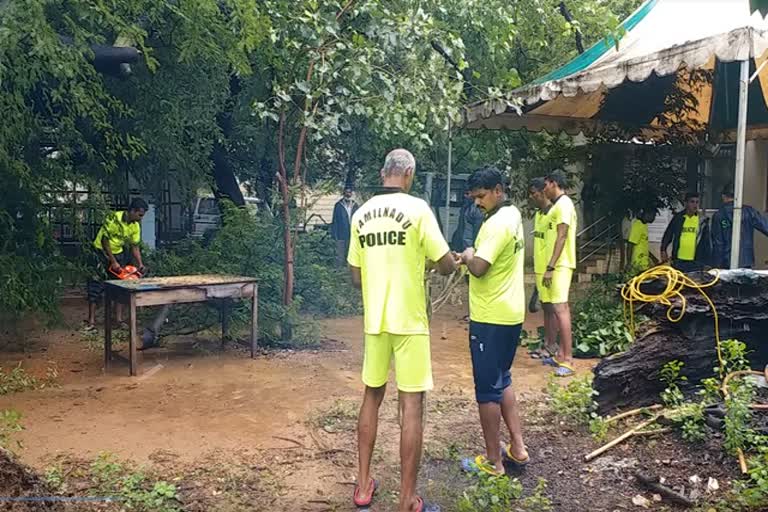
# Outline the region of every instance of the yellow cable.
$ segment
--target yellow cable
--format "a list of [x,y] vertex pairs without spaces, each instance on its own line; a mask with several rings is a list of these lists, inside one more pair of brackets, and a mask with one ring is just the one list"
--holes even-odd
[[[663,265],[652,268],[633,278],[622,288],[622,297],[624,301],[624,307],[625,321],[629,310],[629,327],[633,337],[635,333],[634,302],[656,302],[668,306],[667,317],[671,322],[679,322],[685,314],[687,300],[682,292],[686,288],[698,290],[708,303],[713,313],[717,354],[721,369],[725,367],[721,351],[718,313],[713,302],[704,290],[719,282],[719,273],[715,273],[713,281],[703,284],[698,283],[683,273],[667,265]],[[666,279],[666,288],[659,294],[647,294],[641,291],[641,285],[645,282],[653,279]],[[677,306],[681,307],[678,315],[674,311]],[[672,303],[675,298],[679,299],[679,304]]]

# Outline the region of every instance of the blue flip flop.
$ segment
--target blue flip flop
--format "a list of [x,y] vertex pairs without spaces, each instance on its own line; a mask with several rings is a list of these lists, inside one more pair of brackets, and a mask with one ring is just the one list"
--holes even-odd
[[554,356],[549,356],[551,357],[546,357],[542,359],[541,360],[542,364],[554,367],[558,367],[560,363],[558,362]]
[[554,374],[558,377],[569,377],[575,375],[575,370],[569,365],[565,363],[559,363],[555,369]]
[[505,473],[498,473],[495,468],[484,455],[479,455],[473,458],[464,458],[461,463],[463,471],[473,474],[485,473],[492,476],[501,476]]

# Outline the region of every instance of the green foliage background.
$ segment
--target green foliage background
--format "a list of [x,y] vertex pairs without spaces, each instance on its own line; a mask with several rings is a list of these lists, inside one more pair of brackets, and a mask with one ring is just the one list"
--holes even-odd
[[[219,147],[227,171],[252,183],[259,196],[274,207],[278,201],[273,193],[278,165],[277,136],[279,115],[285,115],[286,165],[292,168],[300,132],[307,132],[307,147],[299,161],[308,185],[321,181],[342,182],[349,172],[363,184],[374,182],[384,152],[398,144],[416,152],[420,171],[445,171],[447,122],[458,119],[463,104],[489,98],[505,98],[511,89],[575,56],[574,36],[578,29],[588,46],[615,32],[619,20],[639,4],[639,0],[570,0],[567,4],[576,21],[569,23],[559,14],[557,3],[538,0],[365,1],[147,0],[10,0],[0,12],[0,188],[0,314],[16,316],[26,311],[54,311],[58,290],[79,278],[77,261],[60,257],[42,204],[47,192],[75,183],[126,195],[129,174],[139,181],[144,196],[157,196],[162,183],[174,183],[188,199],[202,186],[214,186],[213,152]],[[453,138],[458,171],[469,171],[485,163],[495,164],[522,178],[536,169],[568,158],[558,137],[523,134],[468,133],[458,130]],[[143,53],[128,77],[100,73],[91,65],[92,45],[132,44]],[[318,271],[302,247],[296,253],[304,268]],[[276,225],[258,230],[267,242],[275,240]],[[91,199],[103,209],[110,199],[96,195]],[[310,295],[305,287],[296,294]]]

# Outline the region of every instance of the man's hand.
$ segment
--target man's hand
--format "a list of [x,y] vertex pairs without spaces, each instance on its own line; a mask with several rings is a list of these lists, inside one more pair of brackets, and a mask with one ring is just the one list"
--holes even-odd
[[460,255],[460,259],[462,263],[466,264],[474,258],[475,253],[475,249],[471,247],[469,247],[464,250],[464,252]]
[[109,266],[109,270],[113,272],[114,273],[119,273],[121,269],[121,267],[117,261],[116,260],[112,260]]
[[145,275],[147,272],[147,268],[145,265],[141,264],[140,265],[137,270],[137,272],[140,277]]
[[548,288],[551,287],[554,271],[548,270],[544,273],[543,278],[543,285]]

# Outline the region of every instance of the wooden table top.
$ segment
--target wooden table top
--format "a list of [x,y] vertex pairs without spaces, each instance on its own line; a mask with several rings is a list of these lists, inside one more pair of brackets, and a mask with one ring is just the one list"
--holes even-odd
[[158,290],[163,290],[233,284],[248,284],[257,282],[256,278],[252,277],[229,275],[204,274],[202,275],[192,275],[161,277],[145,278],[129,280],[110,280],[105,282],[105,285],[114,287],[124,291],[131,292]]

